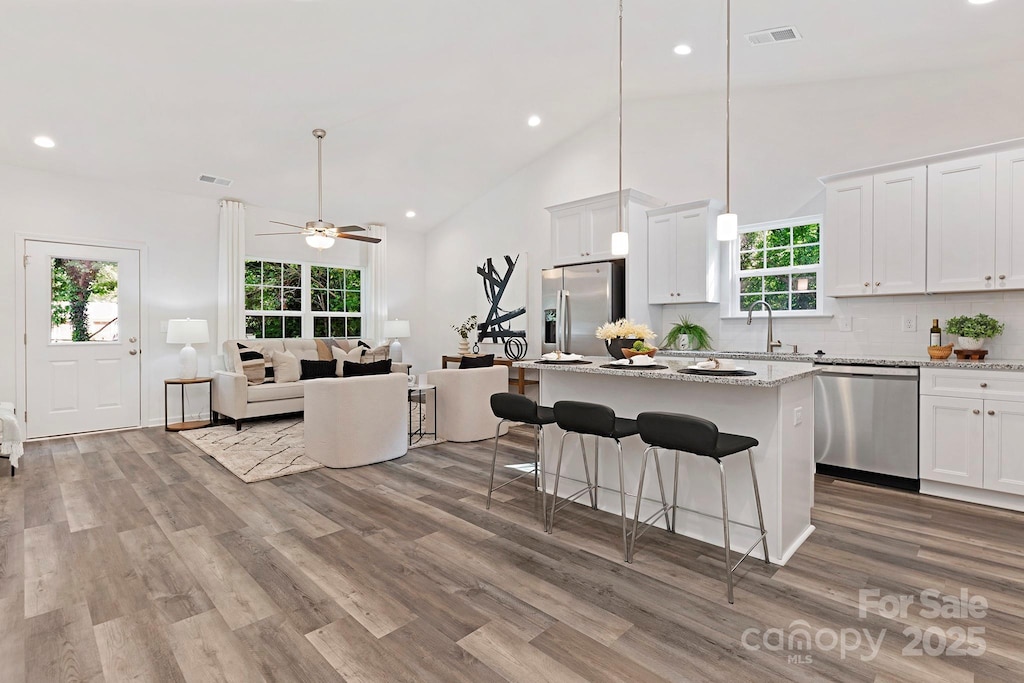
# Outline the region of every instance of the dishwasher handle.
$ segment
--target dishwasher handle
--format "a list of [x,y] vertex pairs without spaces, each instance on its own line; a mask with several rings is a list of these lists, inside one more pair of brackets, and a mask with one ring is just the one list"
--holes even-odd
[[815,366],[822,369],[821,376],[852,376],[906,378],[919,378],[919,368],[913,367],[873,366],[853,365],[836,365],[815,363]]

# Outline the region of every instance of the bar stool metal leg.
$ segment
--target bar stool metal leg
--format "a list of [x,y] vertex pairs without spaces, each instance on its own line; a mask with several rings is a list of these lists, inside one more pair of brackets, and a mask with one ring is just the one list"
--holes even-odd
[[617,447],[618,463],[621,523],[622,527],[623,558],[626,563],[631,561],[629,538],[627,529],[628,525],[626,510],[626,503],[624,481],[624,473],[622,447],[620,442],[617,438],[615,441]]
[[492,494],[494,490],[494,480],[501,425],[507,420],[501,419],[496,428],[493,453],[490,474],[486,504],[485,508],[490,510]]
[[733,573],[731,563],[731,551],[729,529],[729,520],[727,496],[727,480],[723,461],[719,460],[722,501],[724,540],[724,548],[727,588],[727,597],[730,604],[734,603],[733,594]]
[[753,460],[752,449],[747,450],[755,496],[756,507],[758,515],[762,546],[764,555],[764,563],[770,564],[767,540],[767,534],[764,523],[757,479]]
[[[669,514],[670,507],[667,502],[663,480],[658,462],[658,448],[650,445],[643,453],[632,527],[629,537],[628,553],[626,561],[631,564],[634,558],[636,540],[644,533],[657,518],[663,516],[670,531],[673,529]],[[662,507],[644,521],[640,522],[639,517],[641,509],[642,495],[647,467],[647,458],[653,451],[659,482],[659,487],[662,503]],[[644,524],[644,530],[639,530],[640,524]],[[674,505],[671,511],[674,515]]]
[[679,472],[680,454],[678,450],[674,451],[675,461],[675,472],[673,486],[673,498],[671,520],[671,530],[674,532],[676,528],[676,517],[678,493]]
[[556,464],[554,485],[553,486],[551,510],[547,527],[547,532],[552,534],[555,509],[557,506],[557,495],[559,486],[565,439],[569,432],[564,432],[560,440],[559,452]]

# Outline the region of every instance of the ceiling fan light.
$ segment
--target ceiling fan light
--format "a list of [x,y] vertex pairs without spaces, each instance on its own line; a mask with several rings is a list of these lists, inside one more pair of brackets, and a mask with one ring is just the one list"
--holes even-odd
[[319,250],[330,248],[334,246],[335,239],[334,238],[322,233],[315,233],[306,236],[305,240],[309,246]]

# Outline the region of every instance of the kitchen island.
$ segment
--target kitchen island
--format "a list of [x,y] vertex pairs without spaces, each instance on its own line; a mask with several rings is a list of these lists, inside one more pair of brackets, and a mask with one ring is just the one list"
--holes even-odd
[[[771,562],[784,565],[814,529],[809,520],[813,499],[813,376],[821,370],[805,363],[751,361],[738,363],[755,376],[710,376],[678,373],[693,360],[655,359],[668,369],[606,369],[612,358],[587,357],[588,364],[543,364],[525,360],[514,365],[540,371],[540,404],[550,406],[560,400],[580,400],[608,405],[621,417],[634,418],[645,410],[692,414],[715,422],[721,431],[753,436],[761,443],[754,451]],[[711,459],[687,454],[681,455],[676,532],[722,547],[723,541],[717,464]],[[751,479],[745,456],[724,459],[728,478],[732,549],[742,553],[757,540],[757,518]],[[599,508],[619,515],[618,474],[614,444],[602,439],[599,472]],[[627,515],[632,516],[641,457],[646,445],[636,436],[623,439]],[[571,493],[585,484],[578,439],[566,439],[561,492]],[[543,449],[548,488],[550,492],[562,432],[556,425],[546,426]],[[652,466],[642,493],[641,519],[651,515],[661,503]],[[667,495],[671,496],[673,454],[661,452]],[[587,437],[588,454],[593,458],[593,438]],[[750,554],[762,557],[759,546]],[[643,544],[640,540],[638,550],[642,562]]]

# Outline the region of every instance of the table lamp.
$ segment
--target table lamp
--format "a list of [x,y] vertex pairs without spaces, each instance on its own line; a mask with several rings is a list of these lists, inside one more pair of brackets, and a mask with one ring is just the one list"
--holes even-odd
[[384,325],[383,334],[386,339],[391,339],[390,350],[390,357],[393,362],[402,362],[402,349],[398,339],[401,338],[408,338],[410,336],[410,325],[408,320],[385,320]]
[[206,320],[181,319],[172,319],[168,321],[167,334],[167,344],[184,344],[179,356],[181,365],[180,374],[180,379],[194,379],[198,372],[197,353],[191,344],[205,343],[209,341],[208,325]]

